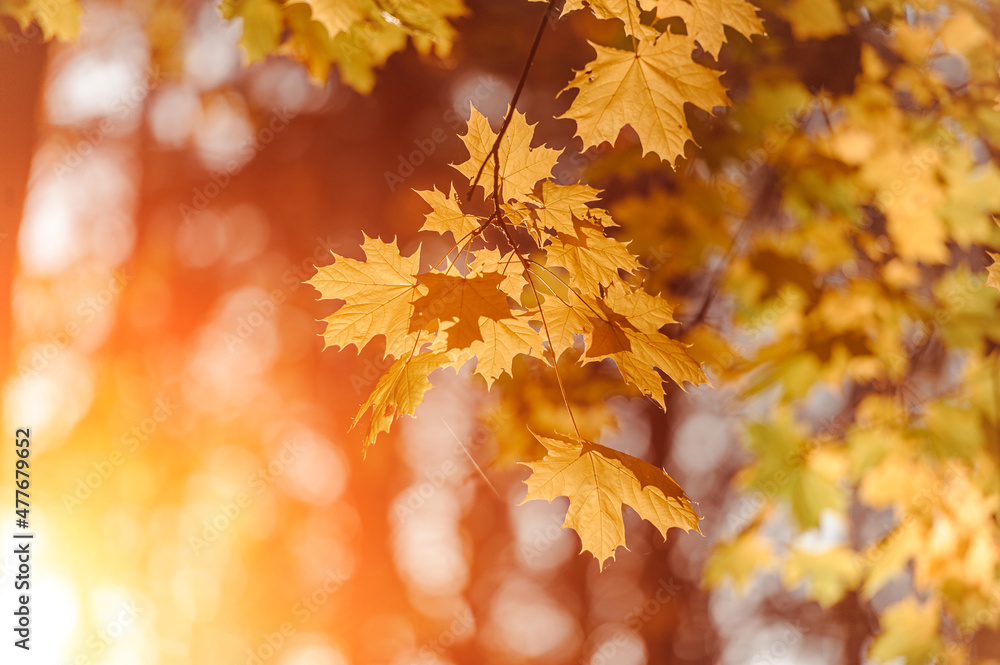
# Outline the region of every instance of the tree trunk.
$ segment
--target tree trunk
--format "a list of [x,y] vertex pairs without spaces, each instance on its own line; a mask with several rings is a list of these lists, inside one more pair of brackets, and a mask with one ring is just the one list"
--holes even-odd
[[8,377],[13,366],[12,352],[13,314],[11,308],[11,291],[15,268],[17,233],[23,213],[32,158],[37,135],[37,119],[47,47],[41,40],[40,32],[34,26],[28,31],[32,38],[23,37],[13,22],[4,21],[2,27],[8,31],[7,37],[0,46],[0,377]]

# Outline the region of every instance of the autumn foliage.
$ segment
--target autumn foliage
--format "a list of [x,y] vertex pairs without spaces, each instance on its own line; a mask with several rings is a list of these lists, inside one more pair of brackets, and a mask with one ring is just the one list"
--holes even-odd
[[[451,179],[408,194],[422,201],[425,217],[409,220],[423,243],[408,253],[366,229],[359,251],[337,252],[307,280],[319,292],[325,346],[377,357],[383,370],[353,417],[364,455],[403,416],[416,416],[440,369],[476,376],[470,383],[494,398],[498,427],[499,458],[526,465],[526,499],[565,500],[565,522],[604,571],[627,543],[627,506],[665,538],[673,526],[694,537],[718,519],[701,579],[707,587],[745,590],[765,574],[821,607],[871,613],[877,626],[862,647],[875,662],[985,664],[1000,623],[1000,317],[1000,227],[1000,82],[997,69],[1000,8],[996,2],[902,0],[534,0],[523,8],[541,23],[505,114],[489,118],[472,105]],[[224,0],[219,11],[243,25],[241,44],[248,64],[279,54],[301,62],[317,82],[335,74],[360,93],[372,91],[379,67],[409,44],[426,56],[449,58],[468,10],[461,2]],[[733,423],[742,445],[719,496],[689,497],[657,460],[628,455],[600,439],[617,421],[609,401],[623,395],[648,405],[650,421],[681,406],[685,393],[721,395],[713,418]],[[520,98],[546,30],[572,22],[591,59],[565,69],[567,86],[547,91],[566,110],[540,122]],[[73,15],[38,17],[31,1],[0,6],[26,26],[35,17],[47,36],[73,37]],[[555,148],[538,127],[558,119],[573,122],[568,147]],[[582,154],[583,168],[558,168]]]

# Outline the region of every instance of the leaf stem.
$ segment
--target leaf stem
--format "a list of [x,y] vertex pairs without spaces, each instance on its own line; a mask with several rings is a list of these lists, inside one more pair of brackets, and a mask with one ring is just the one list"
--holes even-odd
[[578,440],[582,442],[583,438],[574,415],[558,366],[558,360],[549,330],[539,294],[534,282],[535,276],[531,270],[528,261],[520,252],[512,235],[504,222],[498,219],[498,225],[512,247],[514,253],[521,263],[528,281],[538,305],[538,309],[542,324],[553,360],[553,366],[558,386]]

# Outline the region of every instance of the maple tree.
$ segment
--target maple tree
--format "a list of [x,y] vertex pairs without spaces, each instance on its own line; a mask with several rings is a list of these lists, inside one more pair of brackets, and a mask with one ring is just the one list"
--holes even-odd
[[[325,300],[342,301],[325,320],[325,346],[379,354],[386,368],[354,417],[365,453],[403,415],[415,416],[437,370],[468,368],[499,398],[498,410],[527,425],[503,432],[503,454],[529,467],[526,500],[568,498],[566,522],[603,569],[626,542],[624,505],[666,537],[669,528],[701,531],[701,518],[727,521],[703,569],[706,586],[748,589],[757,575],[777,573],[781,584],[826,608],[892,597],[877,613],[881,629],[866,649],[877,662],[985,662],[975,640],[1000,626],[1000,538],[997,533],[998,325],[1000,240],[1000,87],[997,80],[997,4],[964,1],[568,0],[558,15],[589,14],[591,60],[571,73],[559,96],[582,150],[614,144],[612,157],[570,172],[557,168],[566,152],[543,143],[517,103],[538,45],[558,3],[534,0],[543,19],[508,111],[492,123],[474,105],[461,140],[469,157],[454,165],[455,180],[413,194],[429,206],[420,229],[425,245],[404,256],[396,243],[364,235],[361,260],[337,254],[309,280]],[[343,82],[366,93],[389,56],[412,43],[418,51],[447,57],[458,35],[453,21],[467,13],[461,2],[226,0],[219,11],[242,22],[242,42],[248,63],[279,53],[300,60],[317,81],[336,68]],[[611,395],[641,396],[660,411],[677,407],[677,390],[710,382],[751,408],[738,412],[746,459],[723,498],[702,497],[699,511],[663,468],[598,442],[614,415],[605,403]],[[0,8],[25,26],[35,18],[47,37],[73,38],[79,8],[71,1],[54,17],[40,2],[6,2]],[[759,498],[738,520],[725,510],[727,498]],[[610,170],[634,186],[600,189]],[[839,60],[835,74],[817,75],[823,59]],[[585,399],[576,392],[584,382],[598,393]]]

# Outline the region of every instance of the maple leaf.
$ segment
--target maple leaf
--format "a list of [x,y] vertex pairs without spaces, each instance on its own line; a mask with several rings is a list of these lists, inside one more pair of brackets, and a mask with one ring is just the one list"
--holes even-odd
[[475,251],[474,257],[468,264],[467,269],[474,274],[481,274],[493,272],[500,273],[503,277],[498,286],[502,291],[516,301],[527,283],[521,264],[514,252],[501,253],[499,250],[481,249]]
[[426,231],[435,232],[443,235],[451,233],[456,241],[472,234],[480,229],[481,225],[477,217],[463,212],[456,199],[456,193],[453,184],[448,196],[434,188],[428,191],[416,191],[432,209],[425,217],[425,222],[419,231]]
[[525,464],[533,471],[526,481],[528,489],[524,502],[535,499],[552,500],[561,496],[569,498],[569,506],[563,527],[573,528],[581,538],[582,549],[594,553],[602,570],[606,559],[615,559],[615,549],[626,545],[622,512],[624,504],[630,506],[644,519],[652,523],[665,538],[669,528],[674,527],[700,532],[698,516],[682,489],[665,471],[635,457],[589,441],[579,441],[560,436],[534,435],[549,451],[542,460]]
[[739,483],[759,489],[765,487],[770,488],[774,478],[780,476],[785,480],[775,489],[769,489],[770,497],[786,499],[801,529],[816,528],[824,511],[842,512],[845,506],[844,493],[837,481],[840,467],[836,457],[817,448],[806,448],[806,433],[801,425],[787,409],[781,409],[776,413],[772,422],[750,423],[747,428],[747,445],[757,456],[756,462],[741,472]]
[[524,202],[513,200],[509,203],[505,203],[501,204],[501,209],[509,222],[517,227],[519,225],[536,227],[537,218],[534,214],[535,211],[527,206]]
[[684,114],[684,103],[690,103],[708,111],[728,103],[724,88],[719,82],[719,74],[691,60],[693,42],[690,37],[664,33],[654,44],[647,40],[638,42],[634,52],[592,44],[596,51],[596,58],[569,83],[563,92],[576,87],[580,91],[563,117],[574,119],[577,123],[577,133],[586,149],[606,141],[614,143],[624,125],[630,125],[640,138],[643,154],[656,153],[661,159],[673,163],[684,151],[685,142],[693,139]]
[[869,652],[869,656],[880,663],[896,660],[907,665],[920,665],[934,661],[943,649],[943,643],[938,632],[940,620],[940,605],[937,599],[930,600],[923,604],[918,604],[913,598],[907,598],[886,608],[882,613],[881,622],[883,630],[872,643]]
[[239,17],[243,19],[243,31],[240,42],[246,54],[248,63],[253,63],[264,59],[266,55],[277,49],[280,43],[283,24],[283,14],[282,7],[272,0],[224,0],[220,5],[220,11],[224,18],[231,19]]
[[431,372],[448,364],[448,357],[444,352],[433,352],[409,354],[395,361],[381,377],[372,392],[361,406],[352,423],[351,430],[355,428],[365,413],[371,409],[372,414],[364,438],[363,451],[365,455],[369,446],[373,444],[380,433],[389,432],[392,424],[399,416],[406,415],[412,416],[423,400],[426,392],[432,387],[429,378]]
[[600,230],[578,224],[574,235],[558,234],[546,248],[548,265],[565,267],[568,271],[571,283],[585,293],[595,294],[600,291],[600,285],[608,286],[618,279],[620,268],[630,273],[638,270],[641,266],[636,257],[628,251],[626,244],[616,239],[608,237]]
[[836,0],[792,0],[782,8],[783,16],[789,21],[794,37],[799,40],[823,39],[848,32],[848,25],[844,19],[843,14]]
[[363,20],[366,14],[358,0],[295,0],[286,4],[303,4],[310,7],[313,19],[324,27],[331,39],[348,30],[356,22]]
[[326,80],[336,54],[327,28],[312,18],[310,7],[304,3],[291,3],[284,6],[284,14],[288,35],[287,39],[279,48],[279,53],[290,55],[303,63],[306,67],[311,78],[317,82]]
[[712,588],[719,588],[725,579],[731,578],[737,591],[745,591],[756,573],[773,568],[776,562],[773,550],[769,542],[754,529],[740,535],[731,542],[717,543],[705,566],[704,577],[705,584]]
[[627,35],[634,36],[651,37],[658,33],[650,27],[641,23],[640,18],[641,9],[653,9],[647,0],[642,8],[633,0],[580,0],[567,0],[563,9],[563,15],[587,7],[599,18],[607,20],[617,19],[622,21]]
[[698,40],[706,50],[717,56],[725,39],[723,26],[727,25],[749,38],[755,34],[764,34],[762,22],[756,14],[755,8],[744,0],[642,0],[638,3],[634,0],[566,0],[562,15],[588,7],[598,18],[609,20],[617,19],[622,21],[627,35],[645,38],[657,38],[660,34],[652,28],[641,23],[640,11],[655,11],[657,19],[679,15],[685,22],[689,35]]
[[[657,368],[683,389],[684,380],[696,385],[709,382],[701,367],[687,351],[687,345],[658,332],[656,323],[666,324],[672,321],[669,307],[651,306],[648,293],[623,292],[612,288],[604,299],[597,301],[599,308],[589,315],[592,328],[585,358],[593,361],[610,358],[614,361],[625,381],[634,385],[643,393],[665,408],[665,395]],[[638,313],[637,322],[641,329],[614,307]]]
[[477,357],[476,372],[485,378],[489,388],[504,372],[513,377],[512,363],[515,357],[520,354],[543,357],[542,339],[539,334],[529,323],[529,317],[517,315],[496,320],[486,319],[481,324],[480,329],[483,339],[474,341],[470,344],[469,355]]
[[696,385],[709,382],[702,369],[687,351],[687,346],[662,334],[652,334],[636,331],[602,319],[591,319],[594,323],[593,339],[585,357],[594,360],[609,358],[613,360],[626,382],[633,384],[644,394],[648,396],[665,408],[665,394],[662,387],[663,382],[656,370],[661,370],[684,390],[684,380]]
[[987,252],[994,262],[992,265],[988,266],[988,277],[986,283],[986,285],[1000,290],[1000,254],[996,253]]
[[754,35],[765,35],[763,24],[754,7],[744,0],[691,0],[687,2],[671,0],[670,5],[674,12],[683,19],[688,29],[688,33],[710,53],[718,57],[722,45],[726,40],[724,26],[729,26],[749,39]]
[[678,323],[673,317],[674,308],[668,301],[659,296],[651,295],[641,288],[634,290],[627,289],[621,286],[609,289],[604,299],[610,308],[627,319],[631,325],[641,331],[652,333],[659,331],[665,325]]
[[[552,350],[557,358],[565,351],[574,347],[577,335],[585,335],[592,332],[593,326],[590,318],[592,305],[581,295],[566,288],[554,289],[547,283],[540,285],[536,277],[536,287],[542,293],[548,294],[540,308],[532,313],[533,319],[544,323]],[[558,296],[554,291],[559,290]]]
[[599,190],[588,186],[579,184],[565,185],[558,185],[549,180],[542,182],[541,199],[535,213],[543,226],[552,229],[558,233],[572,235],[576,233],[574,218],[582,220],[589,216],[591,209],[587,204],[596,200],[600,194]]
[[[558,158],[560,151],[541,146],[536,148],[530,146],[534,134],[533,125],[528,125],[523,114],[512,110],[512,119],[500,142],[498,149],[499,164],[499,184],[505,200],[515,199],[528,200],[536,183],[548,177]],[[470,184],[474,181],[481,165],[485,162],[478,184],[484,188],[486,198],[493,194],[494,170],[493,159],[488,156],[497,138],[486,119],[473,105],[467,133],[461,137],[471,155],[463,164],[451,165],[469,178]]]
[[819,552],[795,550],[787,558],[782,573],[783,581],[786,587],[791,589],[804,582],[806,583],[806,597],[816,601],[825,609],[840,601],[848,590],[855,588],[859,583],[862,571],[859,559],[855,551],[841,544]]
[[[0,15],[8,15],[15,19],[23,31],[27,31],[32,22],[36,22],[42,33],[43,39],[47,41],[54,38],[64,41],[74,40],[79,36],[82,10],[80,3],[75,0],[65,0],[55,3],[49,3],[44,0],[0,0]],[[4,34],[11,43],[16,45],[17,36],[5,30]]]
[[414,276],[418,269],[419,249],[409,257],[401,256],[395,241],[388,243],[365,235],[362,247],[367,259],[363,261],[337,256],[334,264],[318,268],[316,274],[307,281],[319,291],[322,299],[346,300],[345,304],[325,319],[327,327],[324,333],[325,348],[332,346],[344,348],[353,344],[360,350],[380,335],[386,338],[385,355],[399,357],[412,348],[414,341],[410,328],[410,322],[413,315],[413,298],[425,291]]
[[507,300],[507,295],[498,288],[506,276],[494,271],[467,277],[435,273],[422,274],[417,277],[428,287],[428,292],[413,303],[414,311],[410,327],[410,333],[438,322],[455,321],[452,325],[445,328],[447,335],[448,349],[468,348],[474,341],[484,341],[480,326],[480,317],[497,320],[513,316]]

